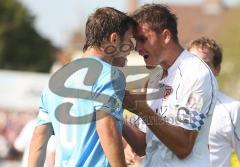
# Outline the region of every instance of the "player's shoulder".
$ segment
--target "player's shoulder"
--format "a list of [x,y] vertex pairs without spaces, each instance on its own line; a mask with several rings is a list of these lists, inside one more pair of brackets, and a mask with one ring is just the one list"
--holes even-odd
[[100,76],[99,77],[100,80],[107,80],[105,79],[109,80],[114,81],[118,80],[119,81],[123,80],[125,83],[125,76],[123,72],[117,67],[113,66],[106,66],[106,68],[103,68],[103,69]]
[[113,66],[112,65],[107,63],[103,61],[100,62],[104,65],[103,66],[101,70],[100,75],[99,75],[96,83],[95,84],[95,85],[102,86],[107,87],[105,86],[116,87],[124,87],[124,89],[126,85],[126,81],[124,73],[117,67]]
[[184,51],[181,56],[182,56],[182,58],[181,62],[179,66],[179,69],[183,72],[181,73],[185,73],[186,77],[190,77],[193,79],[195,78],[199,80],[205,80],[207,79],[214,80],[214,77],[211,71],[211,70],[205,62],[195,55],[186,50],[184,50]]
[[207,74],[211,73],[211,71],[207,64],[205,62],[195,55],[186,50],[181,54],[185,54],[182,56],[184,57],[182,62],[180,66],[184,69],[189,71],[189,72],[201,74],[202,72],[202,74],[206,73]]
[[46,84],[42,91],[42,95],[41,93],[42,98],[47,98],[45,97],[52,93],[50,86],[48,85],[50,85],[49,82],[47,86]]
[[224,105],[230,109],[234,110],[235,109],[240,109],[240,101],[237,100],[232,97],[229,96],[220,91],[218,91],[217,94],[217,99],[219,103]]

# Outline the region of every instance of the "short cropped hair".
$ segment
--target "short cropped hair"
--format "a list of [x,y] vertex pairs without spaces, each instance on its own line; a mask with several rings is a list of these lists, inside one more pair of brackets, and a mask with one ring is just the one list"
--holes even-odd
[[83,51],[85,51],[90,47],[97,47],[97,48],[101,47],[104,41],[108,38],[110,34],[114,32],[118,34],[121,40],[122,40],[124,35],[129,28],[135,26],[136,26],[136,22],[131,17],[120,11],[110,7],[103,7],[105,8],[100,8],[95,11],[88,19],[86,23],[86,27],[85,32],[86,40],[84,46]]
[[164,29],[168,29],[171,32],[172,38],[175,42],[178,42],[177,20],[177,18],[175,14],[173,14],[167,6],[161,4],[157,4],[151,3],[153,4],[146,4],[141,7],[132,14],[132,16],[138,24],[148,24],[150,29],[157,33],[157,34],[162,32]]
[[187,46],[188,51],[189,50],[194,47],[201,48],[207,48],[212,51],[214,55],[213,56],[213,62],[212,62],[215,68],[220,65],[221,65],[222,61],[222,48],[218,45],[216,41],[207,37],[203,37],[205,36],[201,37],[191,41]]

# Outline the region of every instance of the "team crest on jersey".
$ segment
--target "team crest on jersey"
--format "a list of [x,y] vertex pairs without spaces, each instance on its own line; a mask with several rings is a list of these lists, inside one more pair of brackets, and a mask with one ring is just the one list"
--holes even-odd
[[115,110],[119,110],[121,108],[122,104],[121,100],[115,95],[112,96],[113,102],[111,106],[111,108]]
[[173,91],[173,90],[171,86],[165,85],[164,86],[163,99],[163,100],[167,100],[170,94],[171,95]]
[[188,99],[187,103],[187,107],[195,110],[196,111],[201,111],[203,104],[203,100],[200,94],[196,93],[197,92],[192,92]]

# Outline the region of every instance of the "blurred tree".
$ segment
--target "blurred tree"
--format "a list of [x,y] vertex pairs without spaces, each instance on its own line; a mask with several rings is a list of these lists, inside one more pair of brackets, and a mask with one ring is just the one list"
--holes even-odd
[[54,48],[49,40],[45,39],[38,34],[33,25],[34,17],[30,15],[28,11],[21,3],[16,0],[0,0],[0,68],[5,69],[23,70],[44,72],[48,72],[51,65],[53,61],[53,56]]

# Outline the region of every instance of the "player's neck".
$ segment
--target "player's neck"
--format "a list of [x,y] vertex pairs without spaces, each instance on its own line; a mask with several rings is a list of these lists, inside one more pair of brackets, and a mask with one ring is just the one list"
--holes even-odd
[[111,61],[110,56],[107,55],[103,53],[100,49],[96,48],[91,48],[87,49],[88,50],[84,53],[83,57],[95,56],[108,63],[111,64]]
[[167,51],[165,55],[166,55],[166,58],[163,62],[162,61],[160,65],[164,68],[163,69],[167,70],[173,65],[176,60],[180,55],[184,49],[183,49],[181,45],[177,44],[173,44],[175,45],[171,45],[169,49],[167,49]]

